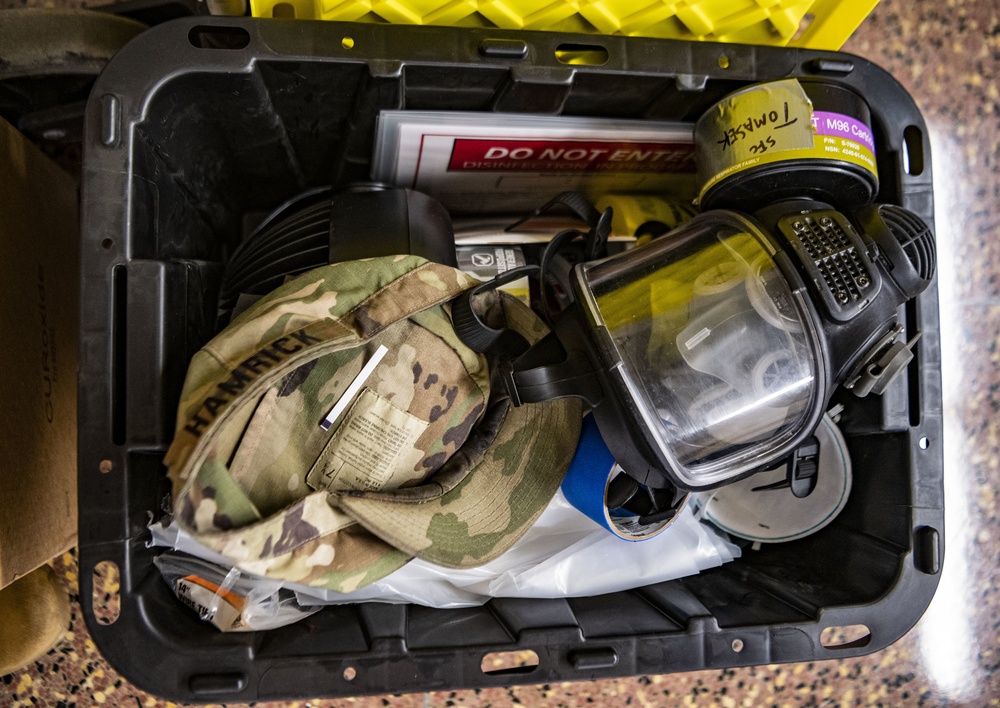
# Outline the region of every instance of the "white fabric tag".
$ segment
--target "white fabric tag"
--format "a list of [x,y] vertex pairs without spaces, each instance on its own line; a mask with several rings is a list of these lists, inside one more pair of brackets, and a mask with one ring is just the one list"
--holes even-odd
[[370,389],[364,389],[308,474],[306,483],[315,490],[326,489],[384,490],[397,488],[404,483],[420,476],[412,469],[416,441],[430,424],[402,410]]

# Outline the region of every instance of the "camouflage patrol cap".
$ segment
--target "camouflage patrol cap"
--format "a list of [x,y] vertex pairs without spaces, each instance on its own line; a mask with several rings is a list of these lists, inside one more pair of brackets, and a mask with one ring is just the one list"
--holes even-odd
[[[205,546],[225,556],[246,572],[347,592],[383,577],[416,556],[451,568],[484,564],[502,554],[530,527],[554,494],[577,447],[582,408],[575,398],[513,408],[491,385],[489,360],[462,344],[451,326],[450,300],[477,282],[458,270],[409,255],[333,264],[292,279],[250,307],[194,356],[184,382],[175,437],[165,459],[173,486],[174,520]],[[533,343],[547,331],[531,310],[513,298],[493,294],[475,303],[484,318],[504,323]],[[336,405],[342,411],[328,427],[324,422]]]

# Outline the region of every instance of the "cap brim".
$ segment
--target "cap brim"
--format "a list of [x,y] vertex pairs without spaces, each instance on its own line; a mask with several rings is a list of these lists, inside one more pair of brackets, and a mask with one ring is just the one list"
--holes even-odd
[[347,493],[337,499],[336,504],[369,531],[400,550],[438,565],[455,568],[475,567],[493,560],[508,550],[537,519],[553,497],[563,478],[577,446],[582,418],[582,403],[577,399],[561,399],[516,407],[509,404],[491,444],[457,484],[449,488],[434,484],[436,493],[428,495],[428,485],[377,494]]

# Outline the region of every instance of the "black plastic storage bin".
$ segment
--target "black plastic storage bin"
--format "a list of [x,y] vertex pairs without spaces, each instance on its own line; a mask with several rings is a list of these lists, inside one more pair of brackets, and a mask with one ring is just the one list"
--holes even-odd
[[[942,431],[937,294],[933,286],[904,310],[907,337],[923,332],[915,360],[883,397],[846,398],[842,424],[854,465],[854,489],[845,510],[829,527],[803,540],[769,546],[699,575],[623,593],[566,600],[495,600],[480,608],[453,610],[371,603],[330,608],[292,626],[268,632],[221,634],[174,598],[151,562],[159,549],[147,548],[149,515],[160,516],[168,488],[161,459],[171,440],[177,400],[189,357],[212,335],[223,259],[239,239],[246,215],[265,211],[310,186],[367,179],[376,117],[382,108],[513,112],[692,121],[721,96],[748,83],[791,76],[822,76],[858,91],[871,105],[883,202],[905,205],[932,223],[932,183],[926,126],[911,98],[889,74],[862,59],[832,52],[549,33],[264,20],[192,19],[166,23],[141,35],[112,60],[96,84],[87,111],[83,202],[82,301],[79,403],[80,592],[92,639],[114,667],[140,688],[178,701],[243,701],[553,682],[853,656],[883,648],[904,634],[927,608],[936,586],[943,553]],[[94,568],[105,560],[121,569],[121,616],[111,625],[95,620],[91,600]],[[484,675],[480,662],[488,651],[535,650],[537,668]],[[598,45],[607,50],[607,62],[599,66],[566,66],[554,56],[560,44]],[[820,643],[824,628],[861,624],[871,636],[834,649]]]

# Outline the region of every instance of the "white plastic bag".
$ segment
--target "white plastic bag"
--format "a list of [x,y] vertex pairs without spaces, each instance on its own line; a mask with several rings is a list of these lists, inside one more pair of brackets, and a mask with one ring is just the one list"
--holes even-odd
[[[366,601],[418,604],[438,608],[470,607],[483,604],[492,597],[545,598],[587,596],[620,591],[695,574],[704,569],[718,566],[739,556],[740,549],[694,518],[689,505],[669,528],[654,538],[638,542],[623,541],[604,530],[569,504],[560,490],[535,524],[507,553],[482,567],[460,570],[444,568],[416,559],[381,580],[351,593],[342,593],[285,582],[283,589],[295,591],[299,606],[352,603]],[[218,564],[229,565],[225,558],[203,548],[175,526],[158,523],[151,526],[154,545],[170,547]]]

